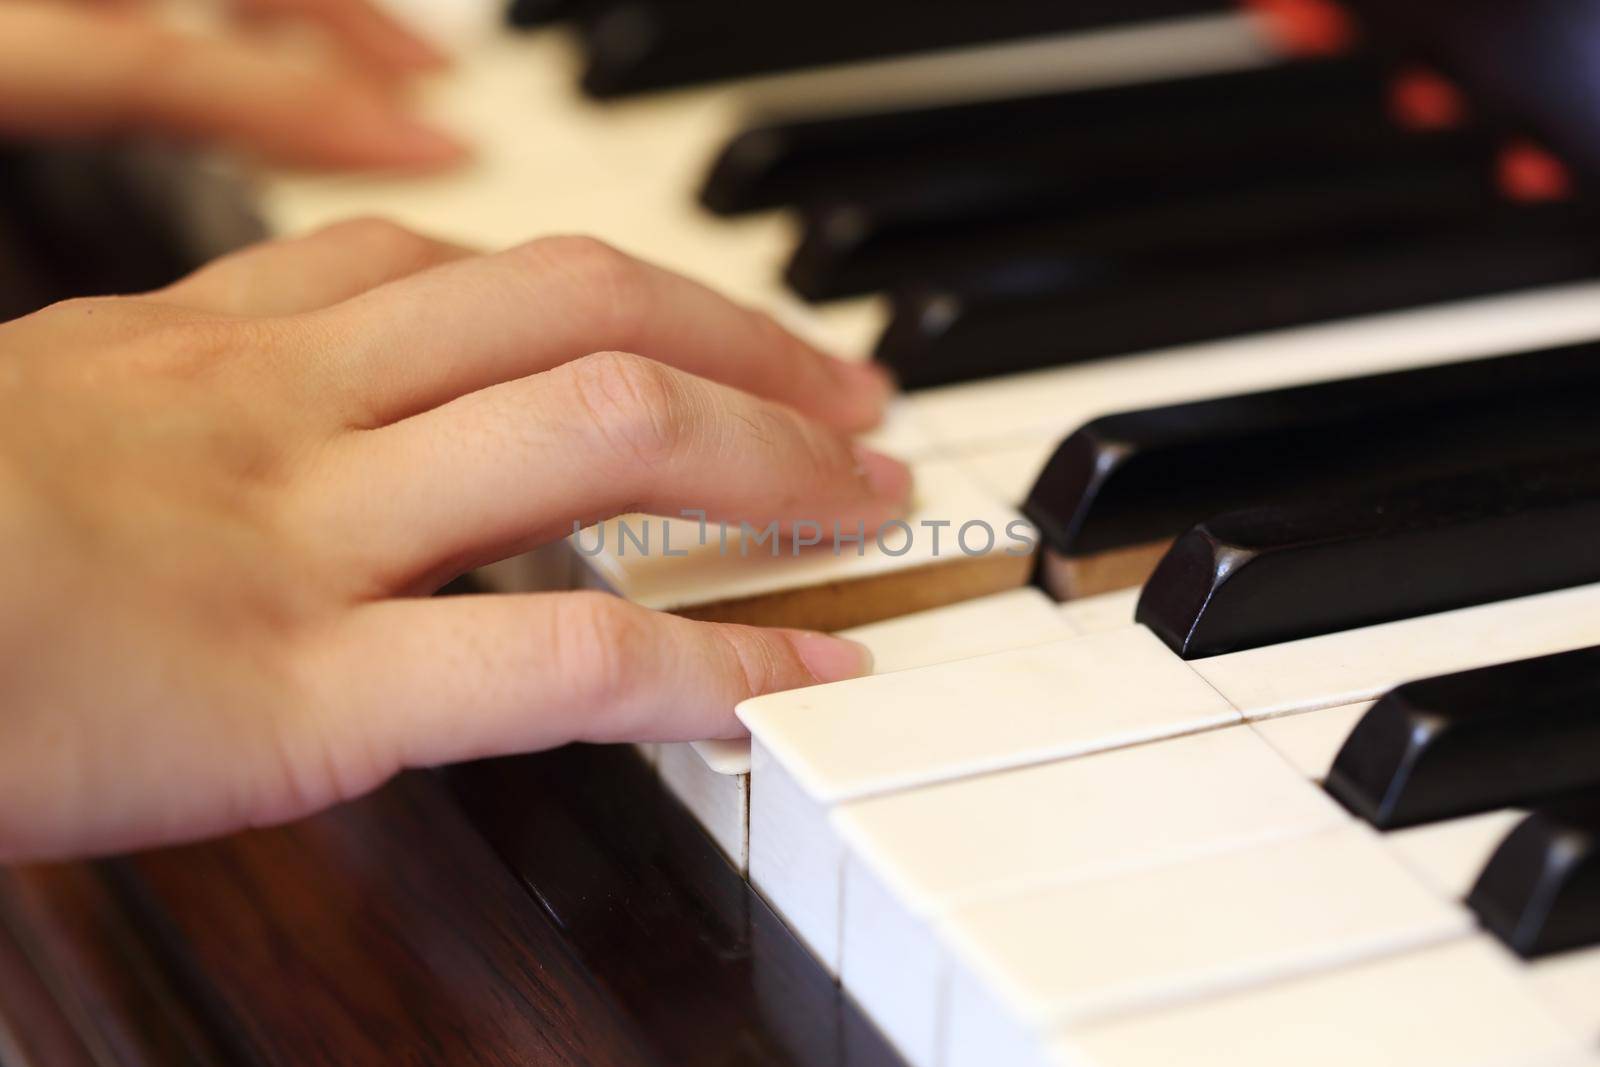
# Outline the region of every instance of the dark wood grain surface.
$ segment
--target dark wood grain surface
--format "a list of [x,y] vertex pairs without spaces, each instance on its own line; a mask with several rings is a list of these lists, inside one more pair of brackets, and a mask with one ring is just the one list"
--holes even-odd
[[670,1067],[737,1065],[891,1067],[901,1062],[629,749],[579,748],[404,777],[372,796],[296,824],[102,863],[11,870],[0,883],[0,1062],[7,1067],[182,1064],[275,1065],[511,1064]]

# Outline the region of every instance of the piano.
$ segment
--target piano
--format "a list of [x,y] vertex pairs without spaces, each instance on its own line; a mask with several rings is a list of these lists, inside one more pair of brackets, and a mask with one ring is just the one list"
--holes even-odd
[[[371,214],[486,247],[542,233],[584,232],[711,282],[840,352],[883,360],[906,388],[873,443],[914,462],[919,496],[897,541],[731,555],[684,516],[650,517],[688,556],[629,553],[591,531],[459,580],[442,593],[590,586],[693,617],[817,626],[856,637],[876,656],[871,677],[750,700],[738,710],[750,740],[564,750],[408,775],[373,796],[293,826],[89,864],[16,869],[0,875],[0,1064],[542,1063],[1149,1067],[1162,1063],[1567,1067],[1600,1064],[1600,196],[1600,100],[1593,97],[1600,5],[1589,0],[1199,0],[814,3],[753,11],[722,0],[519,0],[425,102],[480,147],[469,171],[422,180],[267,174],[247,190],[259,229],[270,234]],[[35,252],[32,298],[158,283],[224,240],[187,208],[140,196],[150,231],[95,277]],[[123,159],[97,179],[138,191]],[[76,217],[33,207],[2,220]]]

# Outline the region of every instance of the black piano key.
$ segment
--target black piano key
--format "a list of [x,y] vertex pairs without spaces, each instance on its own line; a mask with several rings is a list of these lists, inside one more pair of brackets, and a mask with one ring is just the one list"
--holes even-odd
[[1338,125],[1383,123],[1389,106],[1384,65],[1367,59],[1343,58],[1017,99],[762,125],[741,132],[718,154],[701,192],[702,202],[717,213],[731,214],[781,205],[844,201],[874,191],[901,192],[934,184],[983,192],[994,200],[1038,196],[1043,192],[1104,198],[1117,192],[1131,173],[1229,148],[1259,152],[1262,138],[1305,137],[1312,127],[1328,137],[1341,136]]
[[[1301,638],[1600,581],[1600,450],[1529,466],[1501,466],[1445,479],[1401,485],[1379,494],[1328,499],[1294,506],[1270,505],[1211,517],[1180,536],[1146,583],[1135,616],[1184,659],[1202,658]],[[1594,444],[1600,449],[1599,421]]]
[[[1531,958],[1600,943],[1600,798],[1592,795],[1537,811],[1519,823],[1495,851],[1466,901],[1485,927],[1521,956]],[[1600,745],[1591,733],[1581,754],[1592,764],[1600,761]]]
[[1048,551],[1071,558],[1168,540],[1213,515],[1270,503],[1294,503],[1332,493],[1354,494],[1506,464],[1530,463],[1592,449],[1600,424],[1600,345],[1584,344],[1531,353],[1462,362],[1140,410],[1097,418],[1067,438],[1046,465],[1023,507]]
[[1391,130],[1360,145],[1332,140],[1304,150],[1273,151],[1271,160],[1250,160],[1245,152],[1205,161],[1166,162],[1158,175],[1126,175],[1095,192],[1058,184],[1036,199],[1023,194],[991,198],[992,188],[978,181],[948,187],[932,181],[876,200],[826,205],[805,212],[801,240],[786,269],[786,280],[803,298],[820,300],[903,286],[908,282],[981,287],[1016,274],[1020,266],[1071,272],[1090,264],[1115,268],[1151,259],[1214,257],[1261,244],[1291,250],[1317,232],[1332,238],[1371,219],[1490,211],[1497,199],[1490,166],[1491,141],[1470,131],[1416,136]]
[[576,14],[584,0],[512,0],[506,10],[506,21],[514,28],[529,28],[541,26]]
[[582,22],[587,61],[582,86],[593,95],[606,96],[828,64],[1049,34],[1069,33],[1146,20],[1221,13],[1232,7],[1224,0],[1080,0],[1067,4],[1042,4],[1032,0],[990,0],[980,5],[964,0],[882,0],[869,4],[840,0],[812,0],[805,4],[741,5],[724,0],[599,0],[587,5]]
[[1504,807],[1533,807],[1600,784],[1600,648],[1589,648],[1409,682],[1391,691],[1369,709],[1344,743],[1324,784],[1330,793],[1354,813],[1381,830],[1439,821]]
[[986,286],[912,288],[893,297],[890,320],[876,347],[876,356],[909,391],[1119,355],[1590,278],[1600,274],[1600,248],[1590,210],[1575,204],[1498,206],[1469,221],[1424,220],[1420,231],[1406,225],[1353,227],[1326,237],[1304,235],[1298,246],[1271,251],[1270,243],[1184,264],[1117,265],[1086,258],[1075,273],[1065,264],[1023,263],[990,278]]

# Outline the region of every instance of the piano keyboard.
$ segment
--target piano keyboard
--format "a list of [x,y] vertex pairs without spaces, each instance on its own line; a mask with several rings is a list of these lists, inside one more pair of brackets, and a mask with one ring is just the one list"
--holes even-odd
[[[490,245],[550,232],[583,231],[712,283],[844,354],[883,357],[912,386],[871,441],[915,463],[918,517],[1039,522],[1054,599],[1026,582],[1031,561],[888,553],[665,557],[559,546],[500,569],[502,588],[590,585],[686,615],[842,629],[875,652],[873,677],[750,700],[738,710],[752,740],[640,746],[665,783],[914,1066],[1223,1064],[1592,1065],[1600,1062],[1600,881],[1587,666],[1600,639],[1600,580],[1588,550],[1593,488],[1562,479],[1590,433],[1591,349],[1540,351],[1600,339],[1600,271],[1589,208],[1547,184],[1498,202],[1495,141],[1447,96],[1392,129],[1378,66],[1359,56],[1291,62],[1341,35],[1304,38],[1306,5],[1106,4],[1087,28],[1027,4],[999,4],[1018,24],[987,36],[953,7],[895,56],[896,25],[830,41],[819,16],[737,47],[705,47],[729,16],[720,0],[681,20],[667,3],[576,2],[584,30],[498,35],[475,44],[427,105],[481,150],[470,172],[423,181],[275,176],[261,189],[265,218],[283,232],[373,212],[458,241]],[[1370,522],[1326,504],[1385,481],[1431,484],[1412,521],[1375,495]],[[1272,158],[1237,158],[1194,132],[1232,98],[1237,145],[1271,144]],[[1433,583],[1370,576],[1388,553],[1423,569],[1443,551]],[[1064,488],[1075,447],[1113,491]],[[1088,181],[1062,196],[1063,176],[1135,174],[1144,184]],[[1512,456],[1521,475],[1484,482]]]

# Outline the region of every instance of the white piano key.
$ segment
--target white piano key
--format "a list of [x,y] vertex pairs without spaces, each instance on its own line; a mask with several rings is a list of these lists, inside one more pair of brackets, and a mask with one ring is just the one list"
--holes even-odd
[[[760,768],[752,777],[749,836],[751,881],[768,897],[829,969],[835,970],[838,953],[837,908],[842,853],[826,817],[832,803],[815,803],[757,744],[751,747],[748,768]],[[874,655],[874,672],[881,674],[1009,648],[1019,648],[1057,639],[1072,632],[1043,593],[1029,587],[846,631],[846,635],[867,645]]]
[[1386,832],[1383,841],[1398,858],[1443,896],[1458,899],[1465,898],[1496,848],[1510,831],[1527,813],[1512,808]]
[[[492,248],[549,233],[588,233],[771,309],[792,304],[781,283],[781,268],[796,239],[790,218],[778,213],[735,219],[714,218],[698,207],[695,193],[717,151],[758,112],[915,106],[920,103],[1039,92],[1264,64],[1275,57],[1249,19],[1229,15],[980,47],[594,102],[578,92],[582,56],[568,32],[504,33],[464,44],[452,70],[429,85],[422,106],[429,118],[467,140],[477,155],[470,167],[434,176],[267,174],[259,184],[261,216],[274,233],[297,232],[353,216],[379,214],[452,240]],[[862,315],[859,305],[818,309],[811,318],[828,325],[820,338],[864,354],[882,322],[881,310]]]
[[1600,1042],[1600,947],[1566,952],[1523,963],[1528,980],[1536,994],[1583,1040],[1591,1044]]
[[1600,583],[1283,643],[1191,662],[1192,667],[1250,719],[1374,699],[1402,681],[1600,644]]
[[[1344,822],[1349,818],[1319,790],[1299,777],[1252,732],[1236,728],[848,803],[836,809],[832,821],[847,851],[842,898],[836,885],[829,898],[842,908],[841,976],[847,987],[914,1063],[930,1063],[943,967],[932,922],[964,905],[1046,886],[1111,876],[1228,849],[1293,837]],[[813,870],[807,887],[816,891],[822,875]],[[756,779],[757,801],[765,784],[759,764]]]
[[1062,437],[1097,416],[1128,410],[1505,353],[1600,337],[1600,283],[1581,283],[1185,346],[918,392],[909,398],[925,428],[948,453]]
[[382,0],[380,6],[405,23],[425,34],[434,42],[456,49],[470,47],[504,30],[505,4],[489,0]]
[[1059,612],[1054,602],[1038,588],[1024,587],[842,631],[841,635],[865,644],[872,653],[874,674],[884,674],[1046,643],[1078,635],[1076,627]]
[[962,468],[975,482],[985,488],[1001,501],[1019,507],[1023,504],[1042,470],[1061,442],[1061,436],[1047,435],[1012,444],[1003,444],[969,450],[951,449]]
[[830,969],[837,966],[841,847],[826,818],[834,804],[867,795],[1192,732],[1237,721],[1237,713],[1143,628],[1134,627],[934,666],[767,696],[743,703],[737,711],[753,737],[749,876]]
[[1238,721],[1237,711],[1144,628],[1131,627],[944,664],[764,696],[741,703],[737,713],[755,738],[777,758],[809,793],[830,804],[853,798],[1189,733]]
[[723,773],[713,768],[695,746],[687,743],[667,743],[659,746],[658,770],[664,784],[696,818],[714,842],[741,872],[746,869],[748,855],[747,828],[749,773]]
[[575,557],[567,543],[563,540],[537,548],[525,553],[483,567],[474,572],[477,578],[493,592],[530,592],[559,591],[573,588],[577,583],[575,572]]
[[1518,1067],[1563,1062],[1585,1050],[1531,993],[1515,967],[1487,937],[1474,937],[1172,1009],[1091,1025],[1057,1043],[1052,1062],[1063,1067],[1168,1067],[1176,1061],[1192,1067]]
[[1141,589],[1131,588],[1077,599],[1061,604],[1058,609],[1062,617],[1084,634],[1098,633],[1135,626],[1134,614]]
[[1373,700],[1325,708],[1309,712],[1267,718],[1253,722],[1251,726],[1302,774],[1318,782],[1324,780],[1345,740],[1363,715],[1373,706]]
[[734,89],[746,112],[754,115],[773,114],[835,115],[987,100],[1245,68],[1274,62],[1281,55],[1248,16],[1221,13],[943,50],[867,62],[843,64],[749,80]]
[[[950,463],[928,462],[915,465],[915,500],[901,527],[891,527],[865,537],[863,544],[833,543],[831,528],[820,532],[821,543],[795,551],[790,544],[769,538],[761,544],[762,527],[755,527],[747,540],[737,524],[722,528],[712,521],[703,529],[697,519],[624,516],[572,536],[590,582],[652,609],[680,611],[722,602],[973,562],[957,543],[958,529],[968,523],[984,523],[994,537],[990,543],[980,526],[967,535],[973,552],[990,545],[984,563],[1013,569],[1017,585],[1026,579],[1026,554],[1034,542],[1017,512],[992,500]],[[646,530],[650,538],[642,551],[636,542]],[[623,526],[632,531],[633,541],[622,536]],[[945,524],[936,533],[927,523]]]
[[1303,837],[1110,878],[1001,898],[959,910],[945,919],[940,928],[956,960],[945,1006],[946,1048],[941,1067],[973,1067],[1014,1062],[1055,1034],[1094,1019],[1158,1008],[1462,936],[1474,927],[1465,908],[1437,897],[1385,851],[1371,829],[1352,823]]
[[[1060,639],[1075,633],[1046,595],[1031,586],[849,630],[842,634],[866,645],[873,655],[875,674],[901,670]],[[741,871],[748,867],[748,796],[751,755],[748,738],[661,745],[660,769],[664,782],[706,828]]]
[[[882,424],[859,437],[862,443],[879,451],[910,461],[931,457],[935,451],[934,444],[903,397],[891,402]],[[1010,504],[974,479],[973,484],[985,489],[989,497]]]

